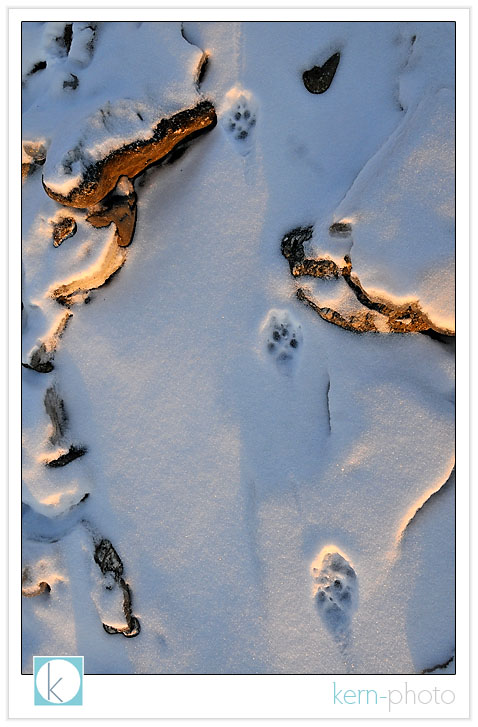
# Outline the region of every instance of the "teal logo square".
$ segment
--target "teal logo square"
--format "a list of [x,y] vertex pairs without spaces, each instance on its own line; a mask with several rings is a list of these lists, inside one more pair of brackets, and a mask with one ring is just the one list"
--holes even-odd
[[84,660],[83,656],[33,656],[34,689],[34,705],[39,706],[78,706],[83,704],[83,688]]

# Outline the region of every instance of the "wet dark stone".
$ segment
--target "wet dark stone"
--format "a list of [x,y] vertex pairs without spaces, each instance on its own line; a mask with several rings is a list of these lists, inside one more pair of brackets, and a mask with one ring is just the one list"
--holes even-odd
[[70,463],[76,459],[84,455],[87,451],[87,447],[76,447],[75,445],[71,445],[68,451],[55,459],[47,461],[46,465],[51,468],[55,468],[62,467]]
[[67,23],[65,26],[62,41],[66,51],[67,56],[69,54],[73,37],[73,32],[72,23]]
[[328,90],[335,75],[340,59],[340,53],[338,52],[330,57],[322,66],[315,66],[303,73],[303,81],[306,88],[310,93],[317,94],[321,94]]
[[104,538],[96,545],[94,559],[100,568],[103,574],[110,572],[117,578],[120,578],[123,572],[123,564],[118,554],[109,540]]
[[291,272],[292,272],[296,264],[301,264],[304,260],[305,255],[304,250],[304,243],[312,238],[313,230],[313,226],[306,227],[301,227],[293,229],[282,238],[281,249],[282,253],[289,263]]
[[47,65],[46,61],[40,61],[35,64],[34,65],[27,75],[31,76],[41,70],[44,70],[47,66]]
[[44,402],[45,410],[50,418],[53,429],[53,431],[50,437],[50,442],[55,445],[59,445],[66,433],[68,425],[68,417],[65,408],[64,402],[58,394],[55,387],[51,386],[45,391]]

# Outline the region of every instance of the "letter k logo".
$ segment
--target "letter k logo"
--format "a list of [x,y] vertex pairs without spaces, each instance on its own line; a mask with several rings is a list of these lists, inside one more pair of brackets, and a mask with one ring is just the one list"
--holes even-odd
[[63,657],[34,657],[34,704],[38,706],[77,706],[82,704],[83,674],[83,657],[74,656],[72,657],[67,656]]
[[48,695],[48,701],[52,701],[50,695],[51,694],[60,702],[62,703],[64,701],[52,690],[60,683],[58,682],[62,681],[63,677],[61,677],[57,680],[53,686],[51,686],[50,667],[52,662],[48,662],[47,664],[48,672],[48,689],[47,693]]

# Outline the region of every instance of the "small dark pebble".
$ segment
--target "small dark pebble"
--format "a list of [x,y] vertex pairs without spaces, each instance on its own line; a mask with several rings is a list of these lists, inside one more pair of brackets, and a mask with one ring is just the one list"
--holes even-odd
[[332,236],[341,236],[345,237],[350,235],[352,231],[352,227],[350,223],[341,222],[337,222],[332,224],[329,228],[329,234]]
[[46,462],[46,466],[53,468],[57,468],[62,467],[68,464],[82,456],[87,453],[87,447],[76,447],[75,445],[71,445],[68,451],[55,459]]
[[27,74],[28,75],[30,76],[36,73],[41,70],[46,69],[47,65],[46,61],[38,61]]
[[70,79],[63,82],[63,88],[65,89],[70,88],[74,90],[78,87],[79,83],[79,81],[78,77],[74,74],[70,73]]

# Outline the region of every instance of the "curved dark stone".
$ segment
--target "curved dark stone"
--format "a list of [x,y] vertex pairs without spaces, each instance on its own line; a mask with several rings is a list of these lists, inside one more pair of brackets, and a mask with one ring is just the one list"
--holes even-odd
[[336,52],[321,66],[315,66],[303,73],[303,81],[306,88],[310,93],[317,94],[321,94],[328,90],[335,75],[340,59],[340,53]]

